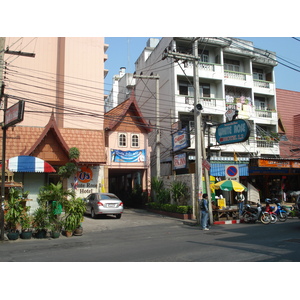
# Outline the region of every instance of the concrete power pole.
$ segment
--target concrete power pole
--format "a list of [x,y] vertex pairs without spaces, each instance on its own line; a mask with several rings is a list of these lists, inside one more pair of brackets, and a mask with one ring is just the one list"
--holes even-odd
[[[0,239],[4,241],[4,211],[5,189],[5,170],[6,148],[6,134],[7,128],[5,125],[5,114],[7,109],[8,99],[8,95],[4,94],[5,85],[3,81],[2,81],[1,85],[0,100],[0,104],[2,101],[4,96],[3,115],[3,119],[2,128],[3,132],[2,143],[2,179],[1,186],[0,217],[0,226],[1,234]],[[31,53],[18,51],[11,51],[7,48],[4,52],[4,53],[14,55],[30,57],[35,57],[35,53]],[[3,62],[4,64],[4,60],[3,58]]]

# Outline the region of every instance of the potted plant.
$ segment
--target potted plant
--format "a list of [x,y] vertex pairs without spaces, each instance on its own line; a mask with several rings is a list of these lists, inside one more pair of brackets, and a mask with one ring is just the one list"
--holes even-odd
[[86,205],[84,201],[80,198],[77,198],[73,197],[72,199],[65,201],[64,206],[65,213],[65,217],[64,222],[63,222],[66,235],[67,236],[71,236],[76,229],[82,227],[81,223],[83,220],[83,216],[86,209]]
[[19,238],[19,230],[17,229],[20,225],[22,212],[23,212],[23,207],[20,200],[20,191],[16,189],[12,188],[9,191],[9,195],[8,200],[6,204],[6,209],[5,220],[9,231],[7,235],[8,239],[13,240],[15,240]]
[[20,236],[23,239],[31,239],[32,235],[31,223],[32,219],[28,212],[30,208],[31,207],[27,206],[23,212],[21,216],[21,220],[20,222],[22,229]]
[[48,211],[47,207],[40,206],[34,211],[33,216],[33,225],[36,231],[35,236],[37,238],[45,238],[47,233],[47,229],[48,229],[50,224],[49,222],[49,218]]
[[59,238],[62,229],[63,223],[63,222],[59,216],[55,214],[55,211],[53,211],[50,213],[50,217],[49,219],[50,223],[51,237],[54,238]]

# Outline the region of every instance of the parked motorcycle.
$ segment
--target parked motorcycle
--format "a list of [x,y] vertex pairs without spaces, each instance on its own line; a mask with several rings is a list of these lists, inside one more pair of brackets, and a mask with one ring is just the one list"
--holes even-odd
[[287,220],[288,216],[287,212],[281,207],[280,202],[277,198],[274,198],[273,201],[277,206],[277,210],[274,212],[277,214],[279,221],[284,222]]
[[278,221],[277,215],[275,211],[275,207],[269,205],[272,204],[272,200],[270,198],[266,198],[265,200],[266,206],[262,208],[262,210],[270,214],[271,219],[271,223],[274,224]]
[[264,211],[262,211],[262,206],[258,202],[257,207],[252,207],[248,204],[247,203],[244,207],[244,210],[242,214],[242,217],[245,223],[254,223],[258,220],[262,222],[264,224],[270,224],[271,220],[271,217],[269,213]]

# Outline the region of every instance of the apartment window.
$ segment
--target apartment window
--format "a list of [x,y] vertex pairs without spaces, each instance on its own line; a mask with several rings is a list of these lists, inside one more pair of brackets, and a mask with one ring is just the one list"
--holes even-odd
[[258,110],[266,110],[267,108],[266,104],[266,100],[262,97],[256,97],[255,100],[255,108]]
[[264,73],[262,69],[254,68],[253,69],[253,79],[260,80],[264,80]]
[[131,139],[131,147],[139,147],[139,135],[137,134],[132,134]]
[[210,89],[210,85],[208,84],[200,84],[200,96],[203,97],[209,97],[207,98],[211,97]]
[[237,60],[228,59],[224,59],[224,68],[225,70],[239,72],[240,70],[240,62]]
[[201,62],[209,62],[209,51],[207,50],[200,50],[202,49],[198,50],[198,55],[200,58]]
[[120,133],[119,136],[119,147],[126,147],[127,145],[127,138],[125,133]]
[[180,95],[184,95],[192,97],[194,96],[194,87],[188,83],[183,81],[179,81],[179,93]]

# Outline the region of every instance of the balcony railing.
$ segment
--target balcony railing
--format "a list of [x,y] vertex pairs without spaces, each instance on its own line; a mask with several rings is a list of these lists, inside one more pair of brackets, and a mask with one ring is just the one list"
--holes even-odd
[[255,87],[264,88],[265,88],[269,89],[270,87],[270,82],[266,81],[258,80],[253,80],[254,84]]
[[241,80],[246,81],[246,77],[247,73],[236,72],[227,70],[224,70],[224,78],[234,79],[237,80]]
[[272,111],[268,110],[261,110],[255,109],[255,113],[256,117],[267,118],[272,118]]
[[199,62],[199,68],[200,70],[209,71],[215,71],[215,64],[209,63],[207,63]]
[[261,139],[256,139],[256,141],[257,147],[262,148],[272,148],[276,145],[278,145],[278,142],[273,140]]
[[[217,102],[219,101],[217,100],[223,101],[220,103],[224,103],[224,100],[219,98],[203,97],[201,97],[200,100],[201,104],[206,107],[216,107],[216,106],[221,104]],[[185,104],[194,105],[194,97],[186,96],[185,97]]]

